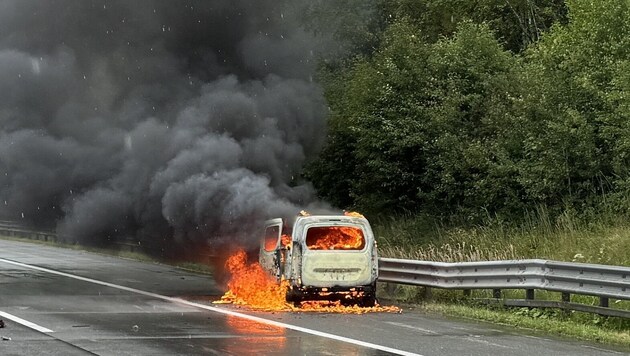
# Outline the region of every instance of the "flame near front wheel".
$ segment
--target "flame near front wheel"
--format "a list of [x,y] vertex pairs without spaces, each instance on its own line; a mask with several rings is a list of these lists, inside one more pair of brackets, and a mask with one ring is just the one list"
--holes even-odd
[[225,265],[231,277],[228,283],[229,290],[224,294],[218,303],[228,303],[240,305],[246,305],[255,309],[272,311],[277,310],[286,310],[289,305],[286,302],[287,283],[285,282],[278,284],[275,279],[266,273],[258,263],[247,264],[247,255],[244,250],[240,250],[229,257]]
[[356,305],[344,305],[339,301],[302,301],[298,307],[286,302],[286,296],[288,288],[286,281],[277,282],[263,270],[259,263],[248,264],[245,251],[240,250],[228,258],[225,267],[231,275],[228,285],[229,290],[219,300],[214,302],[218,304],[229,304],[244,305],[256,310],[269,311],[286,311],[352,313],[359,314],[369,312],[400,312],[400,309],[394,306],[382,307],[377,304],[372,307],[360,307]]

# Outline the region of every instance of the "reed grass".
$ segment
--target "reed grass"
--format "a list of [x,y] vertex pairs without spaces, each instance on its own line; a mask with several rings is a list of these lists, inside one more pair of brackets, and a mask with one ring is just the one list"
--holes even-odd
[[[594,214],[580,216],[569,209],[553,217],[543,206],[525,215],[518,224],[506,222],[498,217],[489,217],[481,224],[471,225],[451,220],[448,224],[423,216],[406,216],[373,221],[373,226],[379,247],[379,256],[386,257],[447,262],[465,262],[495,260],[540,259],[625,266],[630,266],[630,217],[611,208]],[[630,320],[576,312],[566,312],[555,309],[525,308],[496,308],[474,303],[475,298],[492,298],[491,291],[481,290],[472,291],[472,298],[464,296],[461,291],[432,289],[429,299],[425,288],[399,285],[382,286],[379,294],[382,298],[415,305],[430,311],[540,330],[560,335],[630,347]],[[560,300],[560,293],[536,290],[536,299],[547,300]],[[572,301],[589,305],[598,305],[599,299],[595,297],[574,295]],[[510,299],[524,299],[524,290],[503,290],[503,297]],[[611,300],[611,308],[630,310],[630,301]]]
[[374,230],[379,246],[379,255],[386,257],[449,262],[522,259],[537,258],[564,261],[630,266],[630,217],[618,216],[602,216],[587,219],[567,211],[552,218],[545,208],[539,208],[525,216],[520,224],[511,224],[495,217],[486,219],[483,224],[467,226],[450,226],[432,221],[425,216],[407,216],[374,222]]

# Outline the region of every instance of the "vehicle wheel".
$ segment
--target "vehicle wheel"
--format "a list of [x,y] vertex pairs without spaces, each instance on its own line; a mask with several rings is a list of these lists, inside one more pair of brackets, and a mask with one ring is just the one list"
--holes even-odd
[[366,295],[359,300],[359,306],[362,307],[374,307],[376,304],[376,299],[374,295]]
[[295,307],[299,306],[302,299],[298,292],[297,294],[295,291],[291,286],[287,291],[286,294],[286,301],[289,303],[293,303]]

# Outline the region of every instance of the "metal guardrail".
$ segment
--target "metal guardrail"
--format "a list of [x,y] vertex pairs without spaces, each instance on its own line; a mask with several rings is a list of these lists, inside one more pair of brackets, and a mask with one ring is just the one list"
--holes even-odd
[[[18,221],[0,220],[0,235],[11,237],[27,238],[33,240],[46,241],[55,243],[59,242],[74,243],[78,242],[67,236],[61,235],[52,230],[36,230],[31,228],[25,227],[26,225]],[[148,241],[141,242],[131,236],[111,241],[111,247],[120,251],[133,252],[141,252],[151,254],[158,256],[162,252],[164,247],[158,244],[152,244]],[[201,251],[197,251],[189,256],[195,258],[197,262],[211,263],[218,258],[218,255],[210,253],[206,250]]]
[[32,239],[44,241],[48,241],[57,242],[57,235],[54,231],[46,230],[35,230],[25,227],[18,222],[12,221],[0,220],[0,234],[7,236],[19,237]]
[[[473,289],[493,290],[493,298],[483,300],[484,302],[509,306],[556,308],[594,313],[611,316],[630,318],[630,310],[610,308],[609,299],[630,300],[630,267],[561,262],[539,259],[451,263],[385,258],[379,258],[379,281],[383,282],[455,290],[463,290],[468,296]],[[18,222],[0,220],[0,235],[13,236],[46,241],[57,241],[57,234],[52,231],[39,231],[26,228]],[[543,290],[561,293],[561,301],[535,300],[535,290]],[[582,304],[571,302],[571,295],[585,295],[599,297],[599,306]],[[501,291],[508,289],[525,290],[525,299],[503,299]],[[135,242],[119,242],[119,246],[134,251],[140,248]]]
[[[464,290],[469,296],[471,289],[493,289],[493,298],[484,301],[512,306],[551,307],[589,312],[605,315],[630,318],[630,310],[610,308],[609,299],[630,300],[630,267],[561,262],[537,259],[477,262],[449,263],[383,258],[379,260],[379,281],[393,283],[421,286],[432,288]],[[599,297],[599,306],[594,306],[570,302],[571,295],[585,295]],[[561,293],[561,301],[535,300],[535,290],[543,290]],[[503,289],[515,289],[526,290],[525,299],[508,300],[500,297]]]

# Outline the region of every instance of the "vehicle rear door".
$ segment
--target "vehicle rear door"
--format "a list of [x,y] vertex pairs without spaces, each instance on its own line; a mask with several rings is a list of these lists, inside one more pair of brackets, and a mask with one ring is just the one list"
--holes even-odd
[[263,236],[260,243],[259,262],[262,268],[270,274],[279,280],[281,271],[279,256],[279,252],[281,245],[281,237],[283,225],[283,220],[279,218],[277,219],[273,219],[266,222]]

